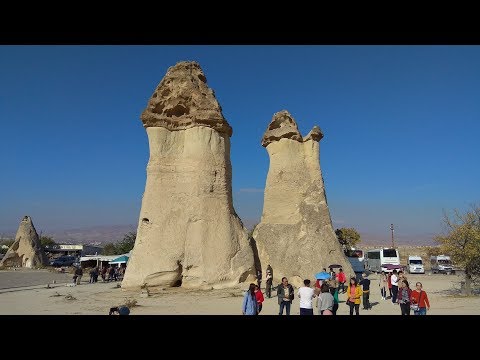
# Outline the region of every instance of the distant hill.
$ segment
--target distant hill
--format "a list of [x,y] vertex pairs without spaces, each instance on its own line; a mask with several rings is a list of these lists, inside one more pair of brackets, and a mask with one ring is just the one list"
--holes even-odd
[[130,225],[97,226],[92,227],[52,231],[43,231],[43,235],[51,236],[55,242],[59,243],[76,244],[80,243],[85,244],[91,244],[100,245],[111,242],[116,242],[123,239],[125,234],[132,231],[135,232],[138,226],[132,224]]
[[[52,236],[56,243],[66,243],[75,244],[79,243],[88,244],[95,244],[99,245],[110,242],[115,242],[121,240],[126,233],[137,230],[137,225],[131,224],[126,225],[110,225],[89,227],[63,230],[43,230],[43,235]],[[433,241],[434,234],[428,233],[423,234],[395,234],[395,246],[431,246],[436,245]],[[388,234],[382,235],[371,233],[360,232],[362,240],[359,249],[363,246],[379,246],[386,247],[391,246],[391,239]],[[247,218],[242,220],[245,227],[250,231],[261,219]],[[0,232],[0,238],[15,238],[15,231]]]
[[[411,246],[420,245],[431,246],[436,245],[433,239],[435,234],[431,233],[425,233],[423,234],[395,234],[394,238],[395,246]],[[387,235],[381,235],[369,233],[365,233],[361,232],[361,244],[370,245],[378,245],[383,247],[387,247],[391,246],[391,237]]]

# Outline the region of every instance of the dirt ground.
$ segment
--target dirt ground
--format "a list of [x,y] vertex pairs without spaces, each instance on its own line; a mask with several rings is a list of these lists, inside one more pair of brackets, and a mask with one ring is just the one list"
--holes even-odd
[[[118,282],[88,284],[88,276],[83,277],[81,285],[73,287],[67,286],[71,281],[71,275],[54,273],[44,270],[20,270],[16,271],[0,271],[0,315],[63,315],[90,314],[107,315],[111,307],[123,304],[127,301],[137,300],[137,306],[131,308],[131,315],[180,315],[241,315],[241,308],[244,290],[248,284],[235,289],[202,291],[177,288],[169,288],[147,297],[142,297],[140,292],[126,291],[118,287]],[[414,287],[415,281],[421,281],[430,301],[431,309],[428,315],[480,315],[480,296],[464,297],[460,296],[460,282],[462,278],[457,275],[406,275]],[[400,315],[399,306],[392,304],[390,300],[382,301],[378,285],[378,275],[369,275],[371,282],[371,310],[360,310],[360,315]],[[278,305],[275,291],[273,297],[265,300],[261,315],[278,315]],[[345,303],[345,296],[341,294],[338,315],[347,315],[349,310]],[[293,302],[291,315],[299,315],[299,302],[297,297]],[[52,284],[54,279],[57,284]]]

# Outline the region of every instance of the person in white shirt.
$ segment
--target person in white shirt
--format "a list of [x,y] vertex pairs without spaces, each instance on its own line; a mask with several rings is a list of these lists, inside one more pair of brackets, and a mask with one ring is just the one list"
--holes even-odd
[[299,288],[298,292],[298,296],[300,300],[300,315],[313,315],[313,298],[315,297],[314,288],[313,290],[310,286],[310,282],[311,283],[309,279],[305,279],[304,282],[304,286]]
[[391,277],[392,291],[392,303],[395,304],[397,303],[398,285],[398,283],[397,270],[393,270]]

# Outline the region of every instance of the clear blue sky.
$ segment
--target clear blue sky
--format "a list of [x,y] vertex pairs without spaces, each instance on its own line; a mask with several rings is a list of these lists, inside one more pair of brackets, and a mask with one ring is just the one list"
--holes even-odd
[[65,229],[102,225],[137,224],[145,182],[148,153],[147,137],[139,117],[168,67],[182,60],[194,60],[200,63],[233,131],[231,151],[235,208],[242,219],[254,220],[261,217],[265,182],[269,163],[267,152],[259,142],[274,112],[286,109],[295,117],[304,136],[314,125],[319,125],[325,134],[320,147],[320,160],[334,227],[354,226],[362,235],[390,239],[389,224],[394,222],[398,237],[422,238],[441,231],[442,209],[466,209],[471,202],[480,202],[480,46],[258,46],[0,46],[0,233],[17,229],[22,215],[31,215],[38,230]]

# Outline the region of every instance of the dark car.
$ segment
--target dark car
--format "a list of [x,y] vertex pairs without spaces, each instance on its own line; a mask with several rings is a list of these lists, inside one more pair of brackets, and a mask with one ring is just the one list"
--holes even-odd
[[76,261],[76,257],[72,256],[60,256],[60,257],[50,262],[50,265],[56,267],[68,266],[72,266]]

